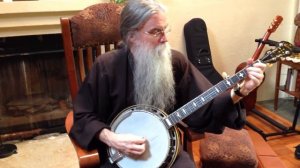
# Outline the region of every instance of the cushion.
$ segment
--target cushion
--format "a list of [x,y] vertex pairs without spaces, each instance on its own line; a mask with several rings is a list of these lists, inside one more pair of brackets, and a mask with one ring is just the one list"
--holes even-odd
[[249,135],[247,131],[243,129],[241,130],[236,130],[228,128],[225,128],[224,133],[220,134],[205,133],[205,138],[201,140],[200,147],[200,153],[202,165],[203,168],[217,168],[215,167],[222,168],[254,168],[258,166],[258,161],[254,147]]
[[120,36],[120,16],[123,6],[113,3],[99,3],[86,8],[70,19],[70,22],[72,29],[73,42],[75,47],[80,47],[91,46],[101,44],[109,44],[112,42],[120,41],[121,37]]

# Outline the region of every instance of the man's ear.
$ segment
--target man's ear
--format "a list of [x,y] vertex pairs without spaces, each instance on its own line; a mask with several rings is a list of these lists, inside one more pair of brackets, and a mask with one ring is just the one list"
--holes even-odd
[[128,41],[129,44],[133,43],[136,39],[136,35],[135,32],[131,31],[132,32],[129,32],[127,37]]

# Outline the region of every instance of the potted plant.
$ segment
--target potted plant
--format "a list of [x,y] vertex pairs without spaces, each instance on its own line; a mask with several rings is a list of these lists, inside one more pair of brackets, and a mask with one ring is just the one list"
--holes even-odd
[[118,4],[121,4],[126,2],[126,0],[110,0],[110,2]]

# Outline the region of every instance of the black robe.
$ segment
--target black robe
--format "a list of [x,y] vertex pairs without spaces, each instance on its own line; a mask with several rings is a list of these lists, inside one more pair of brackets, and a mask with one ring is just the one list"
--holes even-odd
[[[97,57],[92,69],[83,83],[74,102],[74,124],[70,133],[71,137],[81,146],[87,149],[96,148],[100,149],[100,155],[106,155],[106,151],[102,149],[105,145],[98,140],[98,133],[104,128],[108,128],[112,120],[124,109],[135,104],[133,94],[133,76],[129,60],[130,52],[124,48],[109,52]],[[226,91],[214,99],[183,120],[192,130],[200,132],[209,132],[222,133],[224,126],[237,129],[242,128],[245,122],[245,112],[236,107],[238,106],[233,104],[229,91]],[[176,102],[174,111],[212,86],[210,82],[178,51],[172,50],[172,62],[175,82]]]

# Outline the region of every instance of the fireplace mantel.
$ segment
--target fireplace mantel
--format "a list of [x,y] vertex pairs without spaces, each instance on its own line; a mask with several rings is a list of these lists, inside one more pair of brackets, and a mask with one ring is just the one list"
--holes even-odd
[[36,1],[20,1],[4,2],[0,2],[0,37],[6,37],[17,36],[30,35],[49,34],[60,33],[60,26],[59,17],[69,17],[88,6],[97,3],[108,2],[104,0],[38,0]]

